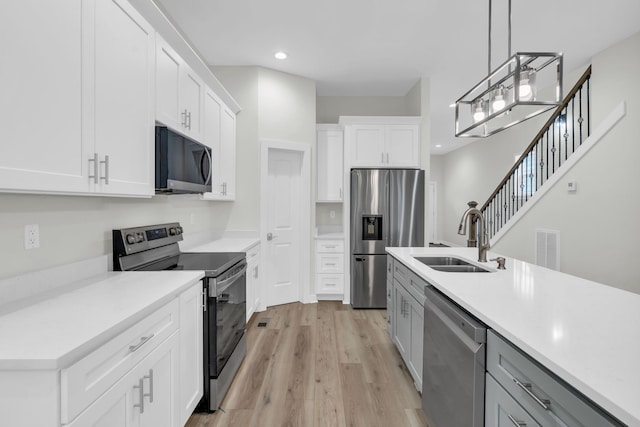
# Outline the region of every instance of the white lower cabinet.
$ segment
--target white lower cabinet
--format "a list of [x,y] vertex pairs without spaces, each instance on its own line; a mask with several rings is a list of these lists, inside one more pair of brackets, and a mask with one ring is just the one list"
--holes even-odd
[[248,250],[246,254],[247,264],[247,285],[246,294],[247,308],[246,312],[247,322],[259,306],[260,284],[260,243]]
[[203,306],[202,281],[197,281],[166,304],[140,319],[108,341],[102,343],[79,359],[59,369],[24,371],[0,370],[0,424],[15,427],[58,427],[62,426],[87,427],[183,427],[202,396],[203,384]]
[[174,398],[178,385],[178,360],[179,334],[176,332],[163,342],[133,369],[106,392],[69,425],[73,427],[94,427],[98,426],[121,427],[169,427],[178,425],[178,413]]
[[342,298],[344,291],[344,240],[317,239],[316,242],[316,292],[318,299],[331,299]]
[[180,335],[179,392],[178,400],[179,404],[179,425],[184,425],[196,407],[203,395],[203,376],[202,372],[203,362],[203,311],[205,303],[203,285],[201,283],[180,294]]

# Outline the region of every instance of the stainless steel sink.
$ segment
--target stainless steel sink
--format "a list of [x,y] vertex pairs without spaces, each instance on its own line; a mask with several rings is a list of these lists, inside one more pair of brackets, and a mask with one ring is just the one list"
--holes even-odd
[[414,257],[419,261],[428,266],[432,266],[436,265],[440,266],[453,265],[472,265],[472,264],[462,259],[454,257],[447,256],[443,257]]
[[438,271],[448,272],[471,273],[479,273],[490,272],[492,271],[476,265],[475,265],[463,259],[449,256],[431,256],[427,257],[416,257],[414,258],[431,268]]
[[428,267],[438,271],[448,272],[471,273],[482,273],[491,272],[491,271],[475,265],[467,264],[469,265],[433,265]]

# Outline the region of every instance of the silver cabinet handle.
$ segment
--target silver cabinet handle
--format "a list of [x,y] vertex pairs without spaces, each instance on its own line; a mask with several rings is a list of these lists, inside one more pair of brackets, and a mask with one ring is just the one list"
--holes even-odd
[[100,177],[100,179],[105,181],[105,185],[108,185],[109,183],[109,156],[107,155],[105,155],[105,157],[104,161],[100,161],[100,164],[104,164],[105,166],[105,168],[104,177]]
[[386,162],[388,165],[389,161],[389,154],[387,151],[386,156]]
[[335,263],[325,263],[326,266],[334,266],[337,264]]
[[270,232],[268,233],[267,234],[267,240],[270,241],[275,239],[279,236],[275,235],[272,235],[274,234]]
[[336,245],[325,245],[324,247],[327,249],[331,249],[336,248]]
[[541,399],[536,396],[531,390],[531,384],[527,383],[523,383],[518,380],[514,376],[513,381],[544,409],[546,410],[550,410],[549,406],[551,402],[547,399]]
[[203,297],[203,311],[205,312],[207,311],[208,297],[208,291],[206,287],[205,287],[202,293]]
[[381,163],[384,163],[384,153],[381,153]]
[[153,395],[154,391],[153,380],[153,369],[149,369],[149,374],[144,376],[143,375],[143,380],[148,378],[149,382],[149,393],[143,393],[143,397],[149,397],[149,402],[153,404]]
[[144,336],[140,338],[140,342],[138,344],[129,346],[129,350],[130,352],[134,352],[147,342],[152,338],[154,337],[154,334],[153,333],[145,337],[146,336]]
[[144,382],[142,378],[139,381],[138,385],[134,385],[132,389],[138,389],[139,399],[140,404],[134,404],[133,406],[134,408],[139,407],[140,409],[140,414],[144,414]]
[[513,417],[513,416],[509,414],[508,417],[509,420],[517,427],[527,426],[526,425],[526,423],[518,420]]
[[98,170],[99,166],[98,159],[98,154],[94,153],[94,157],[89,159],[89,165],[91,168],[91,163],[93,163],[93,175],[88,176],[90,179],[93,178],[95,184],[98,184],[99,180],[98,175]]
[[341,187],[339,190],[339,198],[342,199],[343,197],[343,191]]
[[185,109],[184,112],[181,113],[182,120],[181,125],[186,128],[187,126],[187,109]]
[[188,112],[187,117],[187,124],[188,122],[187,127],[190,131],[191,129],[191,112]]

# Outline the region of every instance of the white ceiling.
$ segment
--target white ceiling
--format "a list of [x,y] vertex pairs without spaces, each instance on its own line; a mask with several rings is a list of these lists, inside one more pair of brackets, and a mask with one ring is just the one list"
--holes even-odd
[[[455,139],[453,109],[447,107],[487,74],[488,0],[177,0],[155,0],[210,65],[256,65],[282,71],[316,80],[318,96],[404,96],[420,77],[429,77],[431,84],[431,137],[433,154],[441,154],[466,144],[470,139]],[[571,71],[587,65],[592,55],[640,30],[640,0],[514,0],[512,6],[512,51],[559,51],[564,53],[565,71]],[[493,66],[507,59],[507,0],[493,0]],[[272,57],[277,50],[285,50],[290,57],[283,61]]]

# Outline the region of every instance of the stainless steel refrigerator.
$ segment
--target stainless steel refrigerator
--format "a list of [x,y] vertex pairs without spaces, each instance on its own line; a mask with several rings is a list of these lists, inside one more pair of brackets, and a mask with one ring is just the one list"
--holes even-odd
[[351,251],[351,305],[355,308],[386,308],[386,258],[385,247],[411,247],[424,246],[424,170],[388,169],[352,169],[351,174],[351,202],[350,206],[351,220],[350,229]]

